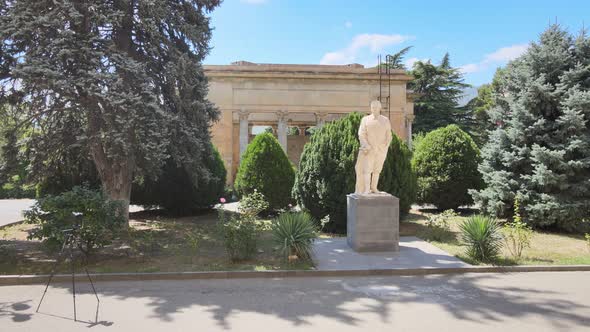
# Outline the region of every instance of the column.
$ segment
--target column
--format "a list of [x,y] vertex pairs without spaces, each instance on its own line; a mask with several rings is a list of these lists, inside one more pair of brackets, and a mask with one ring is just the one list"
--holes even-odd
[[245,152],[248,144],[249,138],[249,125],[248,120],[249,112],[247,111],[243,110],[239,112],[239,142],[240,160]]
[[278,140],[285,153],[287,152],[287,133],[288,125],[287,127],[288,117],[288,112],[286,111],[281,111],[277,112],[278,121],[277,130],[277,134]]
[[298,127],[299,135],[300,136],[305,136],[305,134],[307,127],[305,126],[300,126]]
[[318,112],[320,113],[315,113],[316,117],[316,125],[318,129],[320,128],[325,124],[326,118],[328,114],[323,112]]
[[407,138],[407,143],[409,148],[412,149],[412,124],[414,120],[415,116],[414,114],[409,114],[405,116],[406,118],[406,122],[407,132],[406,130]]

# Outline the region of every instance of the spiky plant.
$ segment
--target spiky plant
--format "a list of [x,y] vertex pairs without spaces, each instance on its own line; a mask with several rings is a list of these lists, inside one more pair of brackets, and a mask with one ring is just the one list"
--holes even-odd
[[500,232],[500,227],[495,218],[482,215],[475,215],[466,220],[460,225],[462,242],[467,246],[467,255],[473,259],[482,262],[491,262],[497,259],[502,246],[502,238]]
[[278,216],[274,221],[271,228],[274,240],[281,248],[282,254],[286,257],[294,255],[301,259],[309,259],[311,256],[313,242],[317,236],[317,228],[310,214],[303,212],[295,213],[284,213]]

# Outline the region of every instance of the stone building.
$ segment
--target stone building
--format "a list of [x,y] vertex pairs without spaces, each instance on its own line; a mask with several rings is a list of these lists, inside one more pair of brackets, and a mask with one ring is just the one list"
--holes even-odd
[[[222,156],[228,171],[228,183],[232,183],[238,168],[240,157],[254,136],[252,130],[258,126],[267,126],[271,128],[292,162],[297,165],[305,143],[309,140],[308,129],[342,117],[351,112],[369,112],[370,101],[381,98],[384,107],[382,114],[389,117],[394,131],[399,137],[411,144],[411,129],[413,118],[413,95],[406,90],[406,86],[411,77],[401,70],[392,70],[390,75],[380,78],[377,68],[365,68],[360,64],[342,65],[302,65],[280,64],[258,64],[241,61],[226,65],[208,65],[203,67],[209,80],[209,92],[208,99],[216,104],[220,111],[220,119],[212,125],[212,140]],[[288,130],[294,126],[298,130]],[[289,132],[298,134],[288,136]]]

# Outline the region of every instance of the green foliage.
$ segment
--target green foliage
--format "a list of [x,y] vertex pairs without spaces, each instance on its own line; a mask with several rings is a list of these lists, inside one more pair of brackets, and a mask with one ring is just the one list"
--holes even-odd
[[428,231],[425,236],[428,240],[435,241],[445,241],[453,236],[449,222],[459,215],[453,210],[448,209],[439,214],[428,215],[426,224]]
[[464,120],[468,120],[469,116],[464,114],[464,110],[458,108],[458,102],[463,94],[463,89],[469,86],[463,82],[463,75],[459,69],[450,66],[449,54],[446,54],[439,65],[435,65],[430,62],[417,61],[414,65],[413,69],[410,73],[415,79],[409,83],[408,88],[418,94],[414,106],[414,110],[416,117],[413,125],[413,129],[415,133],[426,132],[455,123],[462,124]]
[[403,60],[405,56],[409,51],[412,47],[413,46],[409,46],[404,48],[396,53],[390,55],[389,61],[385,62],[386,63],[381,64],[381,66],[388,67],[391,69],[398,69],[405,70],[407,69],[405,65]]
[[257,223],[256,217],[263,211],[267,209],[269,205],[265,200],[263,195],[256,190],[252,193],[244,196],[240,202],[239,210],[237,215],[232,214],[228,217],[223,209],[219,209],[218,224],[218,232],[223,240],[226,251],[231,261],[236,262],[246,260],[251,258],[256,254],[257,243],[260,231],[260,227]]
[[487,141],[488,131],[493,130],[494,126],[490,122],[488,111],[489,111],[496,106],[494,95],[494,90],[492,84],[484,84],[478,88],[478,95],[467,103],[465,106],[466,111],[472,114],[471,121],[466,128],[476,143],[479,148]]
[[432,131],[416,144],[412,165],[418,177],[418,202],[434,204],[438,209],[455,209],[460,206],[473,203],[467,189],[479,189],[481,185],[481,177],[477,169],[480,158],[479,150],[469,135],[454,124]]
[[500,232],[500,227],[496,219],[482,215],[478,215],[474,216],[471,216],[460,225],[462,243],[467,246],[467,255],[473,259],[480,262],[493,262],[497,259],[501,249],[502,239]]
[[296,256],[300,259],[310,259],[313,247],[313,242],[318,234],[317,229],[312,216],[305,212],[289,212],[279,215],[274,221],[271,227],[271,231],[275,242],[279,245],[283,254],[287,258],[290,256]]
[[231,261],[236,262],[246,260],[252,258],[256,252],[258,236],[259,236],[259,228],[255,221],[249,218],[245,218],[233,215],[226,219],[219,220],[219,232],[222,237],[226,251]]
[[[363,115],[359,113],[353,113],[345,117],[325,125],[311,136],[310,142],[305,145],[300,161],[299,170],[293,191],[299,205],[313,216],[317,220],[325,220],[324,231],[346,233],[346,195],[355,192],[355,165],[359,147],[357,132]],[[408,147],[394,134],[380,177],[379,189],[400,198],[400,211],[403,215],[408,212],[415,198],[416,190],[416,177],[411,166],[411,152]]]
[[61,245],[65,239],[64,230],[74,229],[80,240],[79,249],[87,254],[110,243],[117,233],[125,224],[125,218],[118,213],[121,203],[117,201],[109,200],[102,191],[95,191],[82,187],[75,187],[70,191],[54,196],[50,195],[40,199],[36,203],[31,209],[24,212],[25,220],[29,223],[38,225],[38,227],[32,230],[29,237],[51,242]]
[[239,213],[243,216],[250,219],[254,219],[263,211],[268,210],[269,204],[266,200],[263,194],[255,190],[250,194],[243,196],[239,204]]
[[280,145],[274,136],[268,133],[263,133],[256,136],[248,146],[242,158],[236,177],[234,186],[241,196],[252,193],[256,190],[262,194],[267,200],[269,204],[269,209],[274,210],[280,209],[286,207],[292,200],[291,196],[295,175],[294,169]]
[[585,236],[586,243],[589,251],[590,249],[590,233],[586,233]]
[[22,103],[22,118],[34,130],[26,145],[31,155],[33,176],[42,175],[47,161],[72,146],[77,146],[92,157],[105,191],[111,197],[122,198],[123,204],[128,205],[133,176],[155,176],[169,157],[180,162],[185,169],[203,169],[204,153],[210,143],[209,124],[219,116],[215,106],[206,99],[208,84],[201,63],[210,50],[208,43],[211,37],[210,12],[220,4],[220,0],[194,0],[180,4],[173,0],[143,1],[42,2],[34,0],[4,1],[0,6],[0,63],[3,71],[0,77],[0,96],[9,98],[12,104]]
[[217,203],[220,197],[224,195],[226,178],[226,170],[222,159],[218,151],[211,145],[208,153],[203,155],[205,159],[203,162],[205,169],[188,169],[169,159],[164,166],[161,173],[157,179],[149,178],[140,179],[134,183],[131,198],[132,204],[151,206],[159,206],[176,215],[188,214],[200,209],[210,208]]
[[190,251],[191,259],[195,257],[198,253],[201,242],[202,236],[198,229],[194,229],[186,233],[186,237],[185,242],[188,246],[188,248]]
[[512,214],[514,198],[519,197],[522,220],[533,227],[556,226],[564,230],[582,232],[590,228],[590,170],[590,39],[584,32],[575,38],[558,25],[551,25],[540,37],[539,41],[532,43],[525,54],[511,62],[497,76],[494,85],[497,106],[490,113],[490,120],[496,127],[482,151],[483,161],[479,168],[486,185],[485,189],[472,192],[474,199],[485,213],[508,218]]
[[515,199],[514,208],[514,218],[512,222],[508,223],[503,227],[502,231],[504,239],[504,242],[506,246],[515,260],[519,260],[522,256],[523,249],[530,247],[533,234],[533,230],[526,224],[522,220],[520,213],[520,207],[518,199]]

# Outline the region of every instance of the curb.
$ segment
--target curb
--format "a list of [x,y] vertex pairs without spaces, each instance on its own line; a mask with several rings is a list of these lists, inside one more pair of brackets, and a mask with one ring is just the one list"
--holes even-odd
[[[379,276],[408,276],[461,274],[470,273],[511,273],[534,272],[561,272],[590,271],[590,265],[558,265],[556,266],[490,266],[478,267],[474,266],[454,268],[427,268],[393,269],[357,270],[296,270],[274,271],[222,271],[200,272],[166,272],[144,273],[102,273],[90,274],[94,281],[136,281],[159,280],[192,280],[225,279],[268,278],[328,277],[356,277]],[[47,282],[49,275],[6,275],[0,277],[0,286],[42,284]],[[72,274],[55,275],[52,282],[71,282]],[[75,279],[84,282],[88,279],[85,274],[76,274]]]

